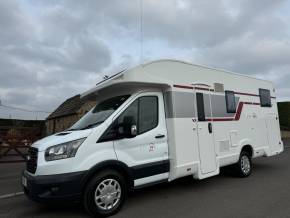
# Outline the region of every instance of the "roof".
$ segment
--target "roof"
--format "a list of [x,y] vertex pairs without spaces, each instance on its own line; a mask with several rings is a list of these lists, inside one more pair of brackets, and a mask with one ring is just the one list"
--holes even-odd
[[229,74],[231,74],[248,78],[262,81],[266,82],[270,82],[270,81],[263,79],[257,78],[253,76],[245,75],[247,74],[237,73],[232,71],[217,67],[213,67],[200,64],[196,64],[185,61],[174,59],[157,59],[159,60],[154,60],[146,63],[141,66],[145,67],[143,66],[148,66],[152,64],[163,62],[176,62],[182,64],[189,65],[201,68],[218,71],[223,72]]
[[70,115],[75,114],[82,106],[85,102],[86,101],[81,100],[80,95],[81,94],[78,94],[68,99],[64,102],[53,112],[46,118],[47,120]]
[[[138,85],[138,83],[171,86],[178,82],[181,84],[187,84],[191,82],[203,82],[203,80],[208,80],[212,85],[216,82],[216,78],[222,78],[221,82],[225,83],[227,75],[230,75],[232,79],[239,77],[239,79],[243,79],[244,84],[251,82],[255,80],[261,84],[268,86],[273,86],[272,82],[260,79],[255,78],[247,75],[239,74],[221,69],[214,68],[201,65],[193,64],[182,61],[169,59],[163,59],[159,60],[153,61],[147,63],[138,65],[132,68],[124,70],[96,84],[96,86],[85,92],[81,94],[81,98],[85,98],[94,94],[96,94],[101,90],[108,87],[118,84],[122,83],[133,84]],[[181,71],[182,69],[182,73],[186,76],[180,76],[180,74],[175,72]],[[197,74],[193,74],[194,71]]]

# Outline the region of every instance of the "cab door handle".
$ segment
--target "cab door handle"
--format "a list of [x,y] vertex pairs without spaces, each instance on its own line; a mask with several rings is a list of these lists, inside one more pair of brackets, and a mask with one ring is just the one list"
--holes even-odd
[[164,136],[166,135],[159,134],[154,137],[157,139],[166,137]]

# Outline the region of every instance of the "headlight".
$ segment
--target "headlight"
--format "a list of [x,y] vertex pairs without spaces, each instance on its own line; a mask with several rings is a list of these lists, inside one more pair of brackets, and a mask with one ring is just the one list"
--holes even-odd
[[83,142],[86,138],[81,138],[83,139],[80,139],[64,143],[53,146],[50,147],[46,149],[45,154],[45,159],[46,161],[50,161],[68,158],[74,157],[78,149]]

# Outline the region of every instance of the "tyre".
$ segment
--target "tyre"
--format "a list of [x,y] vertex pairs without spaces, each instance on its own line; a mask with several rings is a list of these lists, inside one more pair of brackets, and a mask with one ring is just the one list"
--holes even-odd
[[240,155],[238,163],[234,166],[235,173],[237,176],[242,178],[247,177],[251,174],[252,170],[252,162],[251,157],[248,152],[244,151],[242,151]]
[[121,208],[126,198],[127,194],[127,190],[126,183],[124,178],[121,174],[116,171],[112,170],[107,170],[99,173],[90,180],[85,188],[84,192],[83,201],[84,206],[88,213],[95,217],[105,217],[110,216],[117,213]]

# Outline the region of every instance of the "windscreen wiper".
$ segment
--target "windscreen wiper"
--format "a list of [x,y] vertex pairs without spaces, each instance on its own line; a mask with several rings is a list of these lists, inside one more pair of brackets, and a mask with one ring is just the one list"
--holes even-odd
[[68,131],[75,131],[80,129],[76,129],[72,128],[70,129],[65,130]]
[[98,122],[97,122],[90,124],[85,127],[80,129],[81,130],[87,129],[102,123],[105,121],[100,121]]

